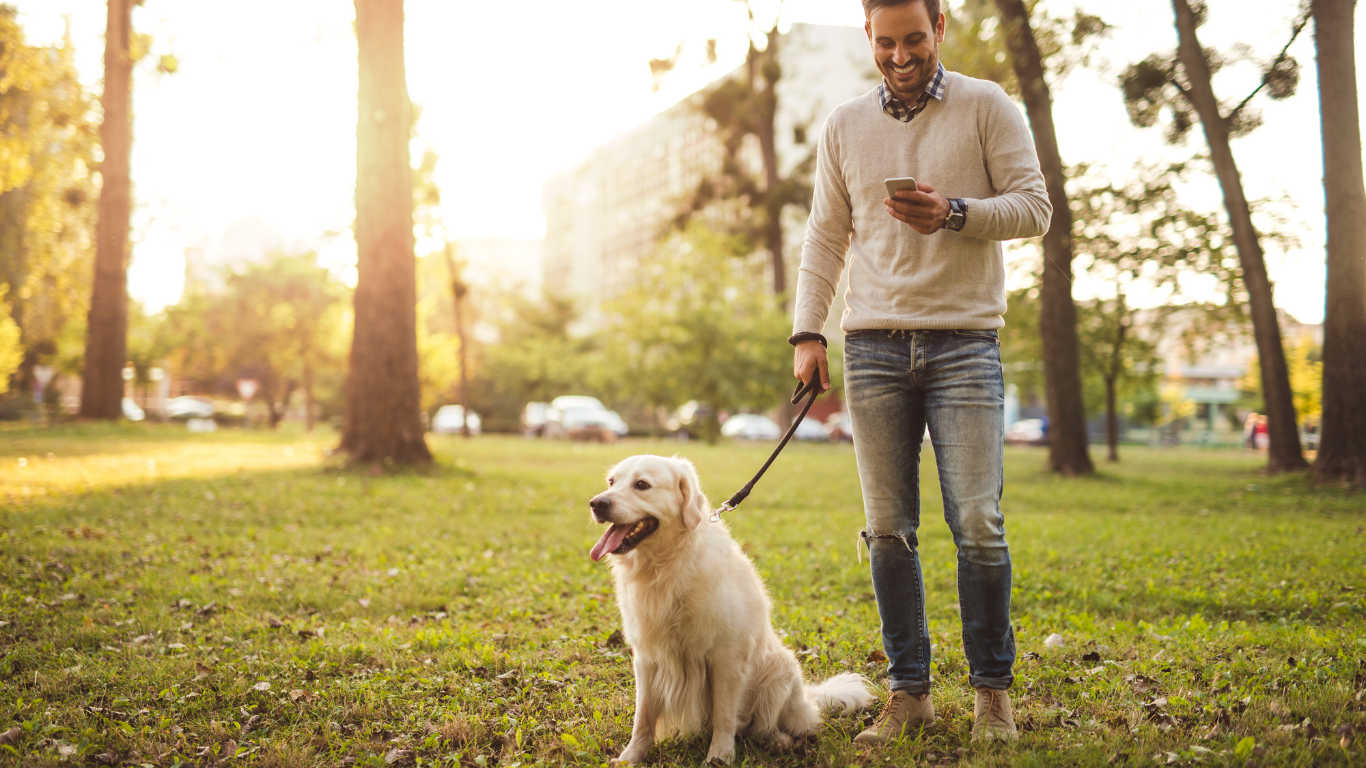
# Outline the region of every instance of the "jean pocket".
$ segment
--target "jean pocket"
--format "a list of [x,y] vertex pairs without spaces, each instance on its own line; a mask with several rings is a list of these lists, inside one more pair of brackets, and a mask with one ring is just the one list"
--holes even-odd
[[999,346],[1000,342],[997,332],[993,330],[953,330],[953,334],[957,337],[962,339],[986,342]]

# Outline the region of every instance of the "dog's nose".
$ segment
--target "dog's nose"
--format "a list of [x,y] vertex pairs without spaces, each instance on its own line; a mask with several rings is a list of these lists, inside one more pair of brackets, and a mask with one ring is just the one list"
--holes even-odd
[[611,506],[611,500],[602,496],[597,496],[590,500],[590,507],[593,513],[595,520],[599,522],[606,522]]

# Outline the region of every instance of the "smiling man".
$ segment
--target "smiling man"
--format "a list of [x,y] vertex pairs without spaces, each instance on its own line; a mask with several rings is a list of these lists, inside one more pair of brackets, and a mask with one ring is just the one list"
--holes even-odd
[[[1043,235],[1052,214],[1031,137],[1019,111],[998,85],[946,71],[938,56],[946,25],[937,0],[863,0],[872,55],[883,80],[874,90],[835,109],[820,138],[814,198],[799,273],[794,324],[795,374],[804,381],[814,374],[830,385],[823,329],[843,269],[849,269],[843,318],[846,392],[865,507],[867,543],[892,691],[879,719],[855,741],[879,745],[936,719],[930,692],[931,650],[918,545],[920,448],[927,424],[932,439],[947,521],[957,547],[958,590],[970,683],[976,690],[973,738],[1017,738],[1009,696],[1015,652],[1010,616],[1011,563],[1000,505],[1003,483],[1004,392],[997,335],[1006,306],[1001,240]],[[886,197],[885,179],[914,176],[918,187]]]

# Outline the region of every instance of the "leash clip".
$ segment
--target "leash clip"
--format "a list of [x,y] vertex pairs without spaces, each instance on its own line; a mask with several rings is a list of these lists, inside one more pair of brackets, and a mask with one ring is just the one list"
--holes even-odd
[[731,505],[729,501],[727,501],[718,508],[712,511],[709,520],[713,523],[718,523],[721,519],[721,514],[724,512],[732,511],[735,507]]

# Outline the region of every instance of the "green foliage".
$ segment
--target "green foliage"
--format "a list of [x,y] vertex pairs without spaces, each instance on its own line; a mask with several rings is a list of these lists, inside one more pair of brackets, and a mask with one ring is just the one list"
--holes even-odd
[[742,238],[719,234],[694,223],[687,230],[664,241],[654,256],[639,266],[634,287],[607,307],[607,323],[603,331],[604,371],[624,398],[667,409],[693,399],[712,406],[710,420],[703,428],[704,437],[713,442],[720,436],[715,420],[717,412],[751,408],[767,409],[780,402],[790,381],[791,351],[782,341],[788,334],[788,320],[763,294],[762,267],[742,258],[747,249]]
[[[1127,68],[1121,76],[1120,85],[1131,122],[1138,127],[1154,127],[1164,112],[1170,118],[1164,135],[1170,144],[1182,144],[1198,119],[1188,97],[1185,76],[1174,49],[1168,52],[1153,54]],[[1255,63],[1262,72],[1258,85],[1239,104],[1221,109],[1230,137],[1244,136],[1262,124],[1260,112],[1248,107],[1253,98],[1264,89],[1271,100],[1283,100],[1295,94],[1299,81],[1299,63],[1287,52],[1310,19],[1309,2],[1302,2],[1288,40],[1277,55],[1268,60],[1258,60],[1246,45],[1237,44],[1227,53],[1205,48],[1204,54],[1212,76],[1228,64],[1246,60]],[[1204,22],[1208,9],[1202,4],[1192,3],[1198,27]]]
[[7,286],[0,299],[8,303],[11,317],[19,329],[25,360],[19,387],[26,391],[31,387],[31,369],[34,364],[59,362],[71,354],[64,346],[73,341],[84,349],[84,314],[89,300],[96,196],[93,150],[97,143],[97,126],[92,117],[93,98],[81,88],[70,41],[57,48],[28,46],[13,7],[0,4],[0,286]]
[[[584,501],[602,489],[602,469],[632,453],[675,453],[678,443],[651,440],[604,446],[493,438],[434,438],[435,467],[415,473],[340,471],[321,455],[333,440],[259,431],[187,436],[183,429],[73,425],[44,430],[9,430],[0,444],[0,700],[15,765],[201,763],[240,753],[230,764],[316,766],[398,764],[406,749],[424,765],[603,765],[629,738],[634,705],[630,650],[607,640],[620,626],[609,570],[585,556],[599,532],[588,523]],[[945,524],[933,457],[922,461],[923,514],[918,535],[940,723],[870,754],[850,743],[870,711],[829,717],[797,752],[782,752],[745,737],[737,745],[745,764],[790,768],[863,764],[1021,766],[1163,764],[1348,766],[1362,763],[1366,566],[1360,496],[1298,475],[1264,477],[1257,458],[1237,452],[1134,448],[1126,464],[1080,480],[1058,480],[1044,470],[1044,450],[1007,449],[1004,504],[1014,565],[1012,611],[1019,658],[1012,692],[1022,740],[1009,749],[969,741],[972,707],[957,607],[955,547]],[[728,525],[768,585],[775,625],[811,680],[855,670],[886,686],[885,665],[866,661],[881,644],[868,570],[848,545],[864,521],[853,451],[849,445],[792,444]],[[739,487],[767,455],[768,445],[687,446],[713,499]],[[656,766],[700,765],[707,739],[663,739],[649,757]],[[1050,650],[1042,640],[1055,631],[1066,645]],[[60,747],[86,754],[61,761]]]
[[565,394],[602,394],[603,379],[597,371],[599,341],[595,338],[572,333],[571,329],[579,316],[572,300],[547,293],[536,301],[514,293],[506,298],[504,305],[495,309],[495,323],[499,333],[499,342],[483,348],[479,373],[479,391],[485,404],[500,404],[503,414],[515,415],[527,401],[546,401]]
[[20,330],[11,317],[7,306],[0,301],[0,396],[9,391],[11,377],[18,369],[23,357],[23,349],[20,336]]
[[319,401],[336,409],[339,405],[350,322],[348,289],[316,262],[316,253],[292,255],[276,254],[264,263],[250,265],[227,276],[222,292],[191,285],[177,305],[167,309],[155,344],[159,356],[169,356],[183,376],[209,391],[233,393],[236,378],[256,378],[260,384],[259,397],[271,406],[271,422],[274,426],[294,391],[316,384],[323,390]]

